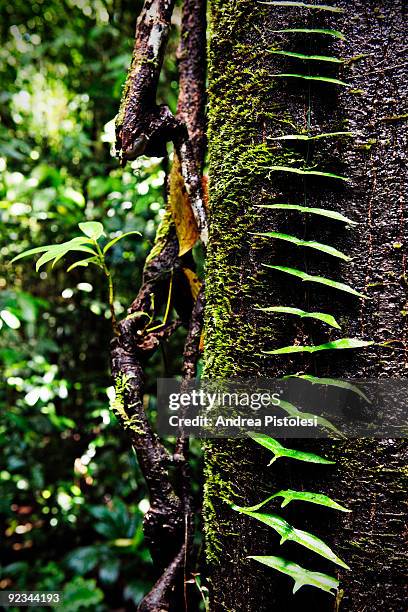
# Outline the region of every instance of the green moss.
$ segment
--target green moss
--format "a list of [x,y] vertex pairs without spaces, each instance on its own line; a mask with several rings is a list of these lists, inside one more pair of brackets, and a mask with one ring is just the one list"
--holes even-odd
[[[254,371],[254,355],[260,352],[259,345],[261,337],[271,337],[271,329],[256,325],[247,317],[248,303],[253,305],[261,283],[260,274],[256,266],[251,269],[251,260],[259,244],[252,244],[249,236],[260,213],[255,206],[254,192],[263,197],[258,186],[265,180],[270,165],[287,165],[297,160],[296,154],[276,143],[267,143],[261,132],[266,123],[276,122],[276,130],[287,124],[291,130],[300,130],[286,110],[272,98],[275,85],[266,66],[260,69],[263,57],[267,58],[268,54],[261,37],[256,33],[257,20],[262,20],[265,9],[261,6],[254,14],[252,0],[239,0],[234,5],[234,10],[222,0],[211,0],[211,42],[209,52],[209,200],[211,219],[209,248],[207,253],[204,376],[217,379],[250,376]],[[228,514],[223,502],[234,494],[232,487],[237,468],[231,468],[231,455],[237,456],[241,441],[210,440],[206,444],[204,507],[207,560],[215,565],[229,529],[225,519]]]
[[125,395],[128,388],[128,384],[131,377],[125,374],[119,374],[115,380],[115,397],[110,402],[110,408],[122,422],[125,428],[128,428],[140,435],[145,435],[139,419],[136,414],[129,418],[125,408]]
[[165,245],[171,228],[173,224],[171,210],[167,208],[162,218],[159,226],[156,233],[155,240],[153,247],[145,261],[145,267],[149,265],[150,262],[160,254]]

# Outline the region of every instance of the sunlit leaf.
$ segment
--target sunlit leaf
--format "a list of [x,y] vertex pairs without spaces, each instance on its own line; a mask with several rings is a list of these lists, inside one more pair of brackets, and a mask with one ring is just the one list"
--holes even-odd
[[43,246],[30,249],[21,253],[12,259],[11,263],[17,262],[16,261],[29,256],[40,253],[45,252],[50,250],[55,245],[47,245]]
[[104,234],[104,229],[102,223],[96,222],[90,221],[92,222],[83,222],[78,224],[79,227],[84,234],[90,238],[96,240]]
[[326,217],[335,220],[341,221],[348,224],[353,225],[357,225],[357,222],[351,220],[338,212],[325,209],[304,206],[292,204],[272,204],[270,205],[259,205],[258,208],[264,208],[288,210],[293,210],[298,211],[303,213],[314,214]]
[[344,63],[344,60],[329,56],[311,55],[305,55],[305,54],[286,51],[280,50],[271,50],[270,52],[271,54],[280,55],[291,57],[297,59],[308,61],[319,61],[335,63],[340,64]]
[[282,240],[297,245],[295,246],[310,248],[317,250],[346,261],[350,261],[350,257],[346,255],[332,246],[320,243],[316,241],[311,241],[300,239],[294,236],[278,232],[271,231],[269,232],[253,232],[252,235],[260,236],[269,237]]
[[347,182],[351,181],[348,178],[338,175],[332,173],[313,170],[307,169],[303,169],[286,166],[272,166],[268,168],[271,171],[275,171],[292,173],[297,174],[304,176],[319,176],[329,178],[333,178]]
[[305,452],[287,448],[282,445],[276,440],[264,434],[253,432],[248,432],[248,435],[257,443],[271,451],[275,455],[270,462],[270,465],[280,457],[285,457],[306,462],[322,464],[334,464],[335,462],[326,459],[316,454]]
[[342,8],[336,7],[329,5],[323,5],[309,4],[304,2],[290,1],[275,1],[267,2],[261,1],[260,4],[268,5],[272,6],[291,7],[306,9],[315,10],[321,10],[331,12],[340,13],[344,12]]
[[70,240],[64,243],[53,245],[45,245],[40,247],[36,247],[23,252],[12,259],[11,264],[20,259],[33,255],[40,253],[46,252],[56,248],[65,247],[68,245],[83,244],[92,244],[92,241],[84,236],[85,237],[77,237]]
[[297,345],[284,347],[271,351],[262,351],[266,354],[276,355],[281,354],[300,353],[302,352],[313,353],[326,350],[349,349],[353,349],[365,347],[372,345],[374,341],[366,341],[350,338],[343,338],[338,340],[319,345],[303,345],[305,346]]
[[336,138],[340,136],[345,136],[350,137],[354,136],[352,132],[332,132],[330,133],[323,133],[316,135],[312,136],[304,134],[291,134],[285,135],[278,137],[269,138],[269,140],[274,141],[286,140],[290,141],[294,140],[295,141],[310,141],[329,138]]
[[331,280],[324,277],[317,276],[309,274],[300,270],[283,266],[276,266],[268,264],[262,264],[263,266],[268,268],[277,270],[294,276],[300,278],[304,282],[313,282],[325,285],[350,294],[366,299],[371,299],[363,294],[358,292],[346,284]]
[[273,74],[270,76],[277,78],[292,78],[305,80],[310,81],[316,81],[338,85],[347,87],[351,87],[351,84],[345,82],[338,79],[329,77],[321,76],[314,76],[302,74],[290,73],[279,73],[277,74]]
[[311,34],[328,35],[340,39],[345,40],[345,36],[339,31],[330,29],[312,28],[288,28],[286,29],[276,30],[272,30],[273,33],[300,33]]
[[71,252],[84,252],[89,253],[95,256],[97,255],[92,249],[86,246],[76,245],[68,247],[63,248],[61,247],[57,247],[43,254],[37,262],[36,265],[36,270],[38,271],[45,264],[57,257],[61,260],[61,257]]
[[291,490],[280,490],[280,491],[270,496],[258,504],[248,507],[243,508],[244,510],[253,512],[260,509],[274,499],[281,496],[283,499],[281,506],[282,508],[288,505],[292,501],[301,501],[309,503],[312,503],[333,509],[344,512],[350,512],[352,511],[339,504],[324,494]]
[[104,254],[119,241],[130,235],[136,235],[140,236],[142,235],[140,232],[136,231],[131,231],[124,233],[114,238],[109,242],[107,243],[103,249]]
[[79,260],[75,262],[67,268],[67,272],[69,272],[74,269],[78,267],[88,267],[89,263],[94,263],[100,267],[102,267],[98,263],[98,259],[95,257],[92,257],[80,260]]
[[295,563],[285,560],[284,558],[272,556],[251,556],[247,558],[253,559],[293,578],[295,582],[293,593],[295,593],[303,586],[313,586],[334,595],[339,586],[339,581],[333,577],[323,573],[310,571],[302,567]]
[[370,399],[362,392],[360,388],[352,384],[345,381],[334,379],[314,376],[305,374],[303,375],[295,374],[297,375],[288,375],[283,378],[299,378],[310,382],[313,384],[319,384],[328,386],[332,386],[348,390],[353,392],[369,403],[371,403]]
[[328,545],[315,535],[305,531],[295,528],[278,515],[273,514],[253,512],[233,504],[232,508],[236,511],[249,516],[265,524],[275,530],[281,536],[280,545],[287,541],[292,541],[302,546],[344,568],[349,570],[349,566],[343,561],[332,551]]
[[340,329],[340,326],[332,315],[327,314],[318,312],[307,312],[297,308],[288,307],[280,306],[271,306],[273,307],[258,308],[256,309],[265,312],[271,312],[289,314],[296,315],[302,318],[312,318],[323,322],[330,326],[335,328]]

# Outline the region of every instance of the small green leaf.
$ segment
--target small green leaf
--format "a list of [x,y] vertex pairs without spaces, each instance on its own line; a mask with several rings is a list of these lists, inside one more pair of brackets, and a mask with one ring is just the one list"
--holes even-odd
[[271,351],[262,351],[266,354],[276,355],[280,354],[299,353],[303,352],[312,353],[325,350],[352,349],[366,347],[375,343],[372,341],[366,341],[350,338],[343,338],[338,340],[319,345],[309,345],[303,346],[299,345],[293,346],[287,346]]
[[302,412],[296,407],[292,404],[284,400],[280,400],[279,407],[283,410],[289,415],[293,417],[298,417],[301,419],[313,419],[319,425],[325,429],[333,432],[340,437],[344,437],[344,435],[329,421],[323,417],[317,415],[312,413]]
[[338,590],[339,582],[336,578],[323,573],[310,571],[292,562],[285,560],[284,558],[272,556],[249,556],[248,558],[253,559],[293,578],[295,582],[293,593],[295,593],[303,586],[313,586],[331,594],[335,595],[334,591]]
[[54,245],[45,245],[45,246],[33,248],[23,252],[18,255],[11,260],[11,263],[13,263],[20,259],[36,254],[49,251]]
[[52,245],[46,245],[27,250],[14,257],[11,263],[13,263],[18,260],[32,255],[49,251],[53,249],[58,249],[62,247],[66,248],[68,245],[83,244],[87,244],[93,242],[87,238],[83,237],[77,237],[65,242],[60,244]]
[[316,536],[308,532],[295,528],[282,518],[279,515],[253,512],[240,507],[233,505],[232,509],[236,511],[249,516],[265,524],[275,530],[281,536],[280,545],[287,541],[292,541],[302,546],[344,568],[349,570],[349,566],[343,561],[331,550],[329,546]]
[[272,166],[267,168],[271,171],[276,171],[292,173],[298,174],[303,176],[308,175],[318,176],[337,179],[347,182],[351,181],[348,178],[338,175],[331,173],[318,171],[307,169],[303,169],[291,167],[283,166]]
[[248,432],[248,435],[257,443],[271,451],[274,455],[274,458],[270,461],[270,465],[280,457],[285,457],[306,462],[322,464],[334,464],[335,462],[321,457],[315,454],[296,450],[287,448],[282,445],[276,440],[264,434],[253,432]]
[[99,267],[101,267],[101,265],[97,262],[99,261],[97,257],[89,257],[91,258],[86,258],[75,262],[67,268],[67,272],[69,272],[78,267],[88,267],[89,263],[93,263]]
[[278,209],[287,210],[293,210],[298,211],[303,213],[314,214],[326,217],[335,220],[341,221],[348,224],[353,225],[357,225],[357,222],[353,221],[341,214],[337,212],[326,209],[316,208],[303,206],[299,205],[289,204],[273,204],[271,205],[260,205],[257,207],[262,208]]
[[268,5],[272,6],[291,7],[314,10],[321,10],[331,12],[340,13],[344,12],[342,8],[332,6],[328,5],[323,5],[309,4],[304,2],[290,1],[279,1],[265,2],[261,1],[260,4]]
[[288,505],[292,501],[302,501],[319,505],[344,512],[352,512],[348,509],[334,501],[329,497],[323,494],[291,490],[280,490],[280,491],[270,496],[258,504],[250,507],[245,507],[244,510],[253,512],[260,509],[274,499],[281,496],[283,499],[281,506],[282,508]]
[[300,239],[294,236],[278,232],[270,232],[252,232],[253,235],[260,236],[269,237],[282,240],[296,245],[302,247],[311,248],[349,262],[350,258],[346,255],[332,246],[320,243],[316,241],[311,241]]
[[94,240],[96,240],[104,234],[104,230],[103,225],[99,222],[84,222],[78,224],[80,229],[85,235]]
[[345,40],[345,36],[339,31],[330,29],[310,28],[286,28],[288,29],[276,30],[272,30],[273,33],[298,33],[313,34],[328,35],[338,39]]
[[363,294],[358,292],[346,284],[337,282],[327,278],[308,274],[300,270],[282,266],[277,266],[266,264],[262,264],[263,266],[268,268],[277,270],[294,276],[300,278],[304,282],[313,282],[325,285],[350,294],[366,299],[371,299]]
[[125,233],[124,233],[114,238],[109,242],[107,243],[103,249],[104,254],[113,246],[119,241],[130,235],[137,235],[141,236],[142,235],[140,232],[136,231],[130,231]]
[[60,247],[56,247],[43,254],[37,262],[36,265],[36,271],[38,272],[43,265],[56,258],[60,259],[64,256],[70,252],[76,251],[90,253],[95,256],[97,255],[91,248],[84,246],[79,245],[66,247],[62,248],[64,246],[60,244]]
[[290,375],[283,377],[284,379],[291,378],[299,378],[310,382],[313,384],[318,384],[337,387],[348,390],[353,392],[369,403],[371,403],[370,399],[355,385],[352,384],[345,381],[334,379],[329,378],[317,377],[310,375],[301,375],[297,374],[295,375]]
[[345,82],[335,78],[320,76],[312,76],[303,74],[289,73],[280,73],[276,74],[272,74],[271,76],[277,78],[293,78],[305,80],[310,81],[316,81],[328,83],[347,87],[351,87],[351,84]]
[[285,135],[278,137],[268,138],[272,141],[289,140],[310,141],[328,138],[336,138],[340,136],[344,136],[353,137],[353,132],[333,132],[331,133],[323,133],[316,135],[312,136],[304,134],[293,134]]
[[340,326],[332,315],[327,314],[318,312],[307,312],[300,309],[288,307],[280,306],[271,306],[273,307],[258,308],[256,309],[265,312],[269,312],[282,313],[296,315],[302,318],[312,318],[323,322],[330,326],[335,328],[340,329]]
[[335,63],[339,64],[344,63],[344,60],[329,56],[311,55],[307,55],[300,53],[291,52],[280,50],[272,50],[268,52],[272,53],[270,54],[281,55],[291,57],[302,60],[309,61],[319,61]]

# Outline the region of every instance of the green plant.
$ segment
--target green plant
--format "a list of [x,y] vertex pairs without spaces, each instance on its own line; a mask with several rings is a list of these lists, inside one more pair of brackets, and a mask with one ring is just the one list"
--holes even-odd
[[114,302],[114,289],[112,276],[106,261],[106,255],[111,248],[119,241],[130,235],[142,235],[137,231],[131,231],[120,234],[102,246],[100,243],[100,239],[106,236],[102,223],[93,221],[78,223],[82,235],[63,243],[54,245],[47,245],[30,249],[21,253],[12,259],[12,263],[26,257],[42,253],[36,264],[37,273],[45,264],[52,262],[53,269],[56,263],[71,253],[86,253],[91,256],[76,261],[67,268],[68,272],[78,267],[86,267],[90,264],[94,265],[104,272],[108,284],[109,298],[109,304],[114,332],[117,333],[117,323]]
[[[328,545],[315,535],[295,528],[278,514],[257,512],[278,497],[283,497],[282,508],[292,501],[317,504],[336,511],[349,512],[347,508],[323,494],[305,491],[281,490],[251,508],[232,505],[232,509],[260,521],[276,531],[281,536],[280,545],[289,539],[348,570],[349,566],[333,552]],[[337,78],[312,74],[309,63],[321,62],[341,65],[345,60],[334,57],[273,49],[270,53],[306,63],[309,68],[308,73],[285,72],[273,74],[272,78],[292,78],[309,82],[309,107],[307,111],[307,133],[282,135],[269,140],[284,143],[294,141],[318,141],[322,139],[352,137],[351,132],[331,132],[315,135],[311,134],[311,83],[320,81],[330,85],[351,86]],[[293,593],[305,585],[313,586],[334,595],[340,583],[335,577],[317,572],[313,572],[281,557],[264,555],[248,557],[294,578],[295,583]],[[273,453],[271,464],[281,457],[308,463],[331,464],[335,462],[315,454],[284,447],[280,442],[264,434],[250,432],[249,436],[255,442]],[[353,338],[342,338],[317,345],[299,345],[285,346],[262,353],[274,356],[297,353],[315,353],[330,350],[357,349],[369,346],[374,342]],[[262,263],[267,268],[283,272],[301,280],[330,287],[363,299],[368,297],[353,288],[341,282],[285,266]],[[301,248],[310,248],[346,261],[351,260],[348,256],[332,246],[275,231],[251,233],[256,236],[284,241]],[[324,179],[349,182],[349,178],[310,166],[309,148],[303,166],[283,165],[268,166],[269,176],[276,172],[299,175],[305,180],[310,176]],[[353,226],[355,222],[335,211],[306,206],[307,195],[304,190],[304,206],[288,203],[272,203],[260,207],[275,210],[290,210],[305,214],[318,215]],[[341,329],[336,320],[331,314],[305,311],[301,308],[285,306],[266,306],[257,308],[267,313],[298,316],[302,318],[312,318],[334,328]],[[361,391],[349,383],[307,375],[289,374],[283,378],[299,377],[313,384],[331,385],[350,390],[367,399]],[[339,13],[343,10],[334,6],[308,4],[303,2],[261,2],[270,6],[308,9]],[[285,32],[326,35],[338,38],[344,38],[340,31],[314,28],[294,28],[280,31]],[[315,415],[302,412],[291,403],[281,400],[281,409],[291,416],[311,417]],[[338,437],[342,435],[333,424],[321,417],[314,416],[317,424]]]

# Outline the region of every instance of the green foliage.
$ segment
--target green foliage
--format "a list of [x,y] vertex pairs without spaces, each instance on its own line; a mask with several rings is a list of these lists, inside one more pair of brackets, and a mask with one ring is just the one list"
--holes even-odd
[[330,29],[312,28],[286,28],[288,29],[276,30],[271,31],[274,33],[298,33],[313,34],[326,35],[343,40],[345,40],[345,36],[339,31]]
[[[47,245],[27,250],[13,258],[12,263],[29,256],[43,252],[36,265],[37,271],[48,262],[53,261],[52,268],[60,259],[73,252],[82,252],[91,253],[93,257],[78,261],[71,265],[67,270],[71,270],[78,266],[87,266],[89,262],[104,270],[105,268],[105,253],[120,240],[132,234],[136,234],[140,236],[140,232],[134,231],[123,233],[113,239],[106,244],[102,251],[98,242],[99,238],[106,236],[102,223],[96,222],[83,222],[78,224],[80,229],[86,237],[76,237],[64,243],[55,245]],[[94,249],[90,248],[87,244],[92,245]]]
[[329,138],[337,138],[340,136],[346,136],[351,137],[354,135],[350,132],[332,132],[319,134],[313,136],[304,134],[296,134],[282,135],[284,136],[270,138],[269,140],[274,141],[284,140],[305,141],[310,141]]
[[309,55],[305,55],[305,54],[286,51],[278,50],[271,50],[270,53],[278,55],[281,55],[289,57],[306,61],[320,61],[332,63],[340,64],[344,63],[343,60],[331,56]]
[[271,231],[269,232],[261,232],[253,233],[254,235],[259,236],[269,237],[286,241],[301,247],[312,248],[343,260],[348,261],[351,259],[340,251],[335,248],[325,244],[320,243],[316,241],[311,241],[300,239],[294,236],[278,232]]
[[328,314],[317,312],[307,312],[297,308],[288,307],[280,306],[271,306],[273,307],[257,308],[257,309],[267,313],[269,312],[289,314],[298,316],[302,318],[312,318],[321,321],[330,326],[339,329],[341,328],[333,316]]
[[304,80],[309,81],[315,81],[337,85],[347,87],[351,87],[351,85],[340,80],[335,78],[322,76],[315,76],[303,74],[291,73],[280,73],[271,75],[271,76],[275,78],[292,78]]
[[248,432],[248,435],[257,443],[271,451],[274,455],[269,465],[275,462],[279,457],[285,457],[306,462],[322,464],[334,464],[334,462],[314,454],[287,448],[282,445],[276,440],[266,435],[253,432]]
[[305,352],[309,353],[313,353],[326,350],[355,349],[369,346],[374,343],[371,341],[366,341],[350,338],[343,338],[338,340],[315,346],[303,346],[299,345],[282,347],[282,348],[270,351],[264,351],[264,353],[273,355],[284,354],[301,353]]
[[264,4],[273,6],[290,7],[301,8],[313,10],[319,10],[338,13],[342,13],[344,11],[341,8],[328,5],[321,5],[309,4],[304,2],[288,1],[274,1],[270,2],[260,2],[260,4]]
[[339,586],[339,581],[333,577],[319,572],[313,572],[302,567],[297,564],[280,557],[272,556],[251,556],[247,558],[253,559],[293,578],[295,582],[293,593],[295,593],[303,586],[313,586],[334,595]]
[[[62,3],[52,0],[30,3],[17,0],[2,5],[0,22],[2,91],[0,102],[0,348],[1,470],[0,512],[3,525],[1,575],[3,588],[22,591],[32,589],[65,592],[66,610],[72,597],[74,608],[99,612],[136,607],[156,578],[142,534],[142,520],[147,508],[147,491],[135,457],[108,404],[113,391],[109,368],[110,309],[105,274],[96,274],[87,260],[95,255],[84,251],[70,251],[64,257],[65,265],[42,265],[38,274],[27,258],[8,264],[16,256],[33,246],[60,245],[80,236],[79,223],[102,222],[106,236],[97,240],[105,246],[105,262],[115,280],[115,311],[121,316],[133,299],[141,281],[142,267],[165,209],[165,165],[161,159],[141,158],[122,169],[112,156],[113,122],[133,45],[135,21],[143,1],[108,3],[90,1]],[[175,109],[177,98],[177,72],[174,58],[177,31],[174,27],[159,87],[158,101]],[[78,563],[68,563],[69,555],[89,546],[99,558],[94,568],[82,573]],[[170,372],[177,368],[182,336],[176,337],[169,353]],[[153,380],[164,372],[160,354],[149,364],[148,378]],[[148,385],[145,398],[155,413],[154,389]],[[144,234],[142,238],[127,234],[137,228]],[[126,514],[119,513],[118,499],[126,508]],[[81,246],[93,248],[92,243],[81,241]],[[74,261],[70,274],[64,270]]]
[[283,499],[281,506],[283,508],[288,505],[291,501],[301,501],[309,503],[312,503],[333,509],[345,512],[352,512],[327,496],[319,493],[314,493],[302,491],[286,490],[282,490],[270,496],[261,502],[253,506],[244,508],[243,510],[254,512],[260,509],[274,499],[281,496]]
[[298,205],[292,204],[273,204],[269,205],[259,205],[260,208],[267,208],[281,210],[291,210],[298,211],[303,213],[320,215],[331,219],[336,220],[352,225],[356,225],[358,223],[351,220],[340,213],[326,209],[317,208]]
[[234,505],[231,507],[236,511],[247,515],[265,524],[275,530],[280,536],[280,545],[287,541],[292,541],[346,569],[349,569],[346,563],[339,558],[320,538],[310,533],[295,528],[281,517],[275,514],[270,514],[254,512],[238,506]]
[[309,169],[304,169],[292,167],[282,166],[271,166],[268,170],[275,172],[282,172],[298,174],[304,176],[317,176],[321,177],[332,178],[344,181],[348,183],[350,179],[342,176],[327,172],[318,171]]
[[340,388],[351,391],[361,397],[365,402],[371,403],[369,399],[359,387],[348,382],[336,379],[322,377],[318,377],[311,375],[305,374],[303,375],[297,374],[295,375],[289,375],[283,378],[299,378],[310,382],[313,384],[318,384],[330,386],[334,386]]
[[92,579],[86,580],[80,576],[77,576],[73,581],[67,584],[63,591],[63,601],[64,611],[69,612],[78,612],[83,609],[91,608],[94,611],[96,607],[103,599],[103,592],[96,585],[96,581]]
[[261,264],[268,268],[277,270],[291,275],[301,279],[304,282],[312,282],[324,285],[356,296],[361,298],[368,299],[364,294],[358,292],[346,284],[331,280],[324,277],[317,276],[315,275],[311,275],[300,270],[283,266],[277,266],[266,264]]
[[325,429],[329,432],[333,432],[339,437],[344,437],[342,433],[328,420],[323,417],[310,413],[301,411],[296,407],[292,404],[284,400],[280,400],[279,407],[290,416],[295,417],[302,419],[313,419],[317,425]]

